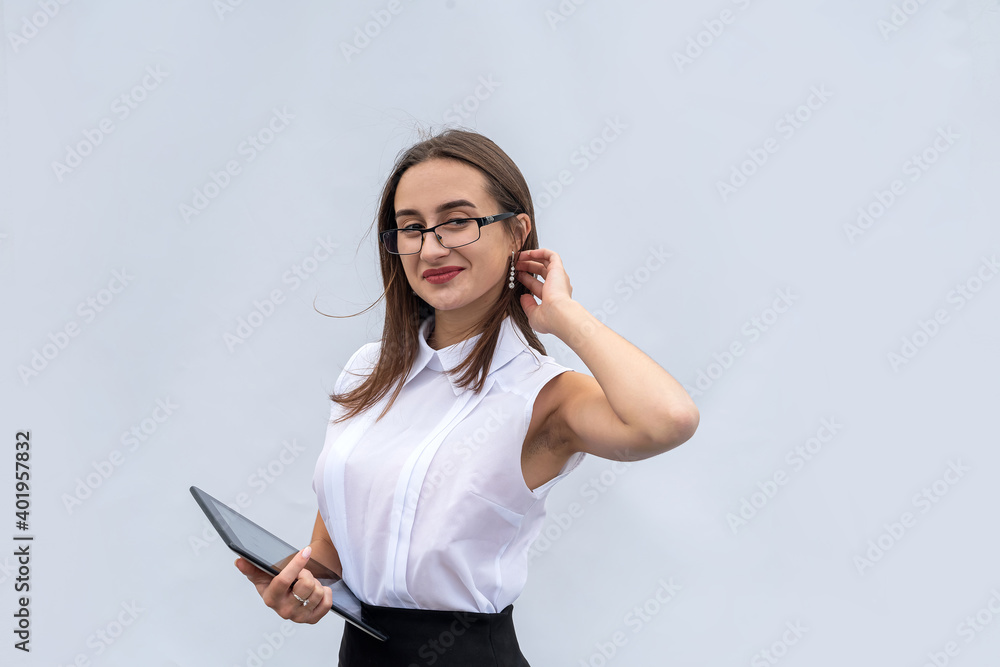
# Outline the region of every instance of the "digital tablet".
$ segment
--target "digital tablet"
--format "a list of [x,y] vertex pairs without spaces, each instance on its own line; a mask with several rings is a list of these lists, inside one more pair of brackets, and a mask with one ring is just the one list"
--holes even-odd
[[[229,548],[262,570],[276,576],[300,550],[285,542],[194,485],[189,490],[212,524]],[[355,626],[381,641],[387,640],[388,636],[365,619],[359,600],[336,573],[311,557],[305,566],[324,586],[328,586],[333,592],[333,602],[331,610]]]

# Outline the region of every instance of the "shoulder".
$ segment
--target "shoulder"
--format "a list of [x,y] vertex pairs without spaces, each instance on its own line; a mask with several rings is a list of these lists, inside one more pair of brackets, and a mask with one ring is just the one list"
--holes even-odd
[[512,342],[513,336],[501,339],[491,363],[490,374],[494,376],[504,388],[520,393],[534,396],[540,386],[556,375],[570,369],[560,364],[552,357],[530,346],[520,335],[517,333],[517,343]]
[[381,341],[376,341],[364,344],[353,354],[349,362],[349,366],[355,363],[373,367],[378,358],[381,351]]
[[552,447],[566,444],[567,439],[563,433],[564,428],[559,421],[564,413],[566,404],[590,388],[589,381],[597,382],[592,377],[560,364],[545,356],[535,360],[531,355],[523,355],[522,363],[527,379],[520,385],[524,388],[524,392],[530,399],[530,420],[529,431],[534,437],[543,439]]
[[378,359],[381,349],[381,343],[378,341],[366,343],[352,354],[345,366],[345,370],[354,371],[358,371],[371,370],[375,365]]
[[369,374],[374,368],[377,362],[381,348],[381,342],[371,342],[363,345],[352,354],[336,382],[335,389],[336,393],[344,393],[352,381],[357,381]]
[[554,415],[559,414],[561,407],[582,396],[586,395],[593,390],[595,384],[599,390],[596,379],[589,375],[564,367],[560,367],[559,372],[549,379],[540,390],[535,402],[535,411],[545,416],[548,429],[555,425],[551,422]]
[[489,372],[501,390],[521,396],[526,399],[533,400],[542,386],[555,375],[562,371],[563,367],[540,355],[536,352],[530,353],[525,350],[508,359],[502,366]]

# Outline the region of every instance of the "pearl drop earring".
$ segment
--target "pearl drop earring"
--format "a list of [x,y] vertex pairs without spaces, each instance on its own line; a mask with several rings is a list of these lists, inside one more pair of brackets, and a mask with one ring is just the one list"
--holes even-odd
[[513,249],[512,251],[511,266],[510,270],[509,283],[508,287],[513,290],[514,286],[515,266],[514,267],[515,260],[514,255],[515,251]]

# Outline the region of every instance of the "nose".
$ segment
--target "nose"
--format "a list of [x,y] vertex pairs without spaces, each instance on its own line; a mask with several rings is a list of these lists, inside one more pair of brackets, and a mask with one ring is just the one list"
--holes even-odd
[[425,259],[430,260],[447,255],[451,251],[442,245],[434,232],[429,232],[424,235],[420,256]]

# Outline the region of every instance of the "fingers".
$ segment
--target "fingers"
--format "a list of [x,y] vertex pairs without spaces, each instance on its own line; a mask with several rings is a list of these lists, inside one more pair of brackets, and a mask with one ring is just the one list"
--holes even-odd
[[283,602],[276,605],[275,610],[281,617],[302,623],[315,623],[327,613],[332,605],[332,590],[320,584],[307,570],[303,570],[300,577],[288,592]]
[[314,623],[327,614],[332,607],[333,594],[332,589],[326,586],[320,586],[322,592],[321,597],[317,603],[313,611],[313,619],[305,622]]
[[517,263],[517,268],[527,273],[534,274],[540,276],[544,279],[550,268],[554,266],[561,266],[561,261],[557,253],[547,249],[542,248],[529,251],[522,251]]
[[522,260],[518,264],[517,274],[532,274],[539,275],[543,277],[547,271],[547,267],[539,262]]
[[238,569],[255,585],[259,593],[263,594],[263,592],[270,583],[273,578],[273,576],[265,572],[241,557],[236,559],[235,564]]
[[536,280],[540,278],[544,279],[548,272],[548,268],[540,263],[534,261],[520,260],[517,265],[516,270],[516,276]]
[[311,546],[308,546],[293,557],[289,562],[271,582],[263,596],[266,604],[273,606],[289,595],[289,591],[307,562],[311,554]]
[[319,583],[310,571],[304,568],[311,554],[311,547],[306,547],[289,562],[261,591],[261,595],[266,605],[270,607],[283,618],[304,623],[314,623],[329,611],[332,604],[332,591]]
[[[519,272],[517,278],[528,291],[532,295],[540,299],[543,283],[534,277],[526,274],[520,274]],[[522,299],[524,297],[530,295],[522,295]]]
[[298,622],[314,623],[327,613],[332,605],[332,590],[313,579],[310,585],[304,577],[297,581],[292,590],[292,599],[300,606],[294,610],[290,618]]
[[518,262],[524,262],[522,261],[537,263],[543,265],[553,262],[559,261],[559,255],[555,252],[546,248],[537,248],[539,249],[523,250],[518,256]]
[[283,618],[302,623],[315,623],[332,609],[332,590],[319,582],[309,570],[304,569],[311,553],[311,547],[307,547],[292,558],[279,575],[270,575],[243,558],[236,558],[235,566],[254,584],[265,603]]

